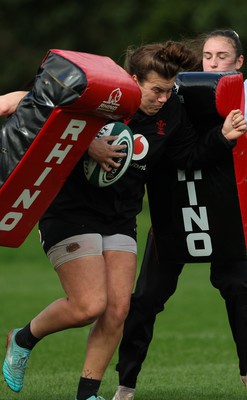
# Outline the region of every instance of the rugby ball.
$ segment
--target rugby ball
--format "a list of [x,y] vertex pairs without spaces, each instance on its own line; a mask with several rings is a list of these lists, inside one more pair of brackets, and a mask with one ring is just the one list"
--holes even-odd
[[83,165],[84,169],[84,173],[88,181],[95,186],[100,187],[104,187],[108,186],[112,184],[121,178],[126,171],[131,161],[133,155],[134,143],[133,135],[131,130],[128,126],[121,122],[112,122],[102,127],[96,136],[96,140],[103,136],[118,136],[114,141],[108,143],[114,145],[125,145],[127,146],[122,152],[126,153],[126,157],[122,158],[116,158],[113,160],[121,164],[118,168],[112,168],[109,172],[104,170],[100,165],[87,154],[85,154],[84,159]]

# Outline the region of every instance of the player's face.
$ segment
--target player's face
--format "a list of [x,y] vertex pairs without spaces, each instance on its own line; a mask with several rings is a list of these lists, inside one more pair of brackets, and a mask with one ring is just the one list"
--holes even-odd
[[237,70],[242,67],[243,61],[243,55],[237,58],[235,49],[232,44],[230,39],[228,39],[222,36],[216,36],[218,37],[213,37],[207,40],[204,45],[203,50],[203,70],[206,72],[213,72],[220,71],[220,72]]
[[141,83],[136,80],[141,90],[142,94],[142,98],[140,108],[144,113],[151,116],[156,114],[162,107],[167,101],[170,98],[175,81],[175,77],[170,80],[165,79],[155,72],[151,71],[147,76],[146,80]]

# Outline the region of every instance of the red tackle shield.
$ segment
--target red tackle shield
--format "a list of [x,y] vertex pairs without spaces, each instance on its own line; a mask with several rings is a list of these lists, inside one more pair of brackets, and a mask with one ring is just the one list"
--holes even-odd
[[67,177],[101,127],[111,120],[116,120],[128,117],[135,113],[140,104],[141,98],[140,90],[130,75],[108,57],[78,52],[54,49],[48,52],[41,65],[35,79],[33,88],[23,99],[19,104],[15,113],[10,116],[2,127],[0,133],[0,246],[18,247],[22,243],[61,188]]

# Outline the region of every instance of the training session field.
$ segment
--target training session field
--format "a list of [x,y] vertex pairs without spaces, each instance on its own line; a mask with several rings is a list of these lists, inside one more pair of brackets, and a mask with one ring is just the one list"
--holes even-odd
[[[186,265],[180,279],[177,291],[167,304],[165,311],[158,316],[153,341],[146,361],[139,379],[135,400],[239,400],[247,398],[247,390],[240,384],[237,358],[226,315],[224,303],[219,294],[209,283],[209,264]],[[5,356],[6,335],[10,329],[23,326],[44,307],[63,294],[56,276],[39,243],[37,228],[35,228],[23,244],[17,249],[1,247],[0,300],[1,309],[0,316],[0,353],[1,367]],[[23,391],[17,394],[8,389],[1,374],[0,391],[0,400],[74,400],[81,371],[87,335],[90,327],[72,329],[49,336],[39,343],[34,349],[28,364]],[[116,354],[108,369],[99,394],[107,400],[111,400],[118,382],[115,366],[117,358]],[[143,254],[147,231],[150,224],[146,202],[144,209],[138,220],[139,265]]]

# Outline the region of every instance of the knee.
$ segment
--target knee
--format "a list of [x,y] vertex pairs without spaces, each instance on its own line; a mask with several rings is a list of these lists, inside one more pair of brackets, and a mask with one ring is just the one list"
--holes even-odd
[[105,311],[107,302],[105,296],[100,296],[96,298],[98,299],[83,299],[80,301],[76,301],[71,308],[75,325],[78,326],[83,326],[93,322],[102,315]]
[[130,303],[126,304],[113,305],[109,307],[107,312],[113,324],[117,327],[119,327],[123,325],[125,320],[127,317],[129,310],[129,304]]
[[217,279],[215,276],[211,276],[211,282],[214,287],[218,289],[223,297],[227,296],[228,295],[237,295],[245,293],[247,293],[247,281],[241,277],[227,274],[222,274],[221,276],[217,276]]
[[94,320],[96,319],[104,313],[106,308],[106,301],[104,301],[103,298],[101,302],[100,299],[97,303],[91,304],[87,304],[87,305],[86,309],[82,310],[81,316],[83,319],[85,314],[86,319],[95,321]]
[[244,261],[218,262],[213,262],[211,265],[211,273],[210,277],[212,285],[220,291],[222,295],[239,295],[239,294],[243,295],[247,293],[247,263],[245,259]]
[[135,293],[132,295],[130,308],[136,312],[145,316],[145,317],[155,315],[163,311],[164,310],[164,306],[167,301],[171,297],[175,290],[162,290],[150,293],[150,292]]

